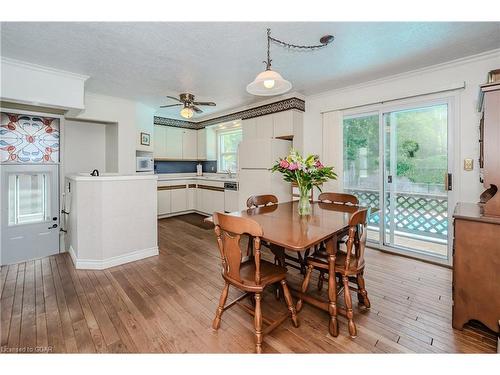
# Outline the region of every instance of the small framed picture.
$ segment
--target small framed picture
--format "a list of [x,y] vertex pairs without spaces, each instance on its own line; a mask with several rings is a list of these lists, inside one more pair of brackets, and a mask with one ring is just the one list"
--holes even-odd
[[141,145],[151,146],[150,145],[150,135],[149,133],[141,132],[140,135],[140,139]]

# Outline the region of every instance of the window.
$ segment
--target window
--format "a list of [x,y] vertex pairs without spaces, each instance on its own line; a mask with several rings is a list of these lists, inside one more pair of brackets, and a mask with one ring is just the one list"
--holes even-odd
[[46,173],[28,174],[19,173],[17,174],[10,174],[8,178],[8,208],[9,216],[8,225],[14,225],[43,222],[49,220],[50,216],[49,207],[49,194],[48,177]]
[[12,114],[2,112],[0,119],[0,162],[5,163],[55,163],[59,162],[59,123],[57,119],[36,116]]
[[223,172],[228,170],[235,171],[237,170],[238,166],[237,154],[238,146],[242,139],[242,129],[233,129],[229,130],[223,131],[218,131],[218,159],[218,171]]

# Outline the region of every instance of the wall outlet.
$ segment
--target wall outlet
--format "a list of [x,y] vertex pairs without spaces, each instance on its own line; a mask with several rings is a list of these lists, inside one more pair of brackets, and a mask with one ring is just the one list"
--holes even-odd
[[473,159],[469,158],[465,158],[467,159],[464,159],[464,170],[467,171],[472,171],[473,169]]

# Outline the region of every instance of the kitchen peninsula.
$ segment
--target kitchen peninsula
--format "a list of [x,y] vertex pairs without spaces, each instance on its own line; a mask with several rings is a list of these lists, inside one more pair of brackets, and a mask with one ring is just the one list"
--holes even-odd
[[66,225],[63,229],[67,231],[66,245],[76,269],[103,269],[141,259],[158,254],[157,231],[157,201],[156,197],[157,181],[157,176],[152,174],[121,175],[115,174],[106,174],[99,176],[91,176],[86,173],[67,176],[65,183],[65,207]]

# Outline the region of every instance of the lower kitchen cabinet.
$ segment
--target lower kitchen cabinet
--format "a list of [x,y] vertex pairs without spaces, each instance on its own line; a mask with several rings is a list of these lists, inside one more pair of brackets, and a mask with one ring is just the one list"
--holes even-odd
[[187,209],[190,210],[194,210],[196,209],[197,197],[197,193],[196,184],[190,184],[188,185],[187,194]]
[[208,183],[204,184],[188,183],[180,184],[182,183],[173,184],[171,185],[162,185],[158,187],[158,216],[174,214],[192,210],[211,215],[214,212],[224,212],[224,188],[218,184],[212,184]]
[[198,185],[196,208],[199,211],[207,214],[211,214],[216,211],[224,212],[224,191],[221,187],[202,185]]
[[159,187],[157,193],[157,201],[158,215],[163,215],[172,213],[171,212],[171,190],[162,189],[162,187]]
[[171,195],[171,211],[172,213],[184,211],[188,210],[187,194],[187,190],[186,185],[181,185],[177,186],[172,186]]

